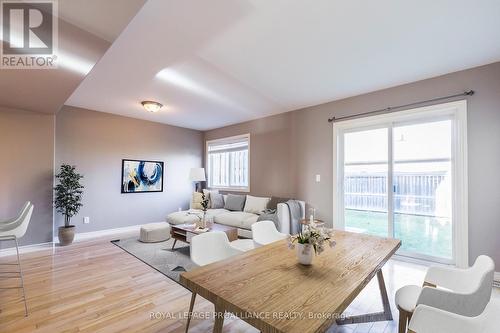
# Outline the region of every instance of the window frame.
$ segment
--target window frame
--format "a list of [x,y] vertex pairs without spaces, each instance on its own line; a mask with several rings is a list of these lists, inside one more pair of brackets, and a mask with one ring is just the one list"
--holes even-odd
[[[443,103],[416,108],[353,119],[334,123],[333,130],[333,155],[334,159],[333,168],[333,224],[336,229],[344,230],[344,186],[343,182],[344,170],[343,160],[344,152],[344,142],[343,135],[348,132],[389,126],[407,124],[415,124],[430,119],[434,120],[447,119],[452,119],[452,155],[451,159],[453,184],[452,193],[453,206],[452,210],[453,230],[453,257],[452,261],[442,260],[423,255],[408,257],[402,254],[396,254],[397,258],[410,261],[419,260],[430,261],[447,264],[454,264],[459,267],[464,268],[468,267],[469,246],[468,237],[468,176],[467,135],[467,99]],[[392,174],[392,147],[389,152],[389,173]],[[392,177],[389,178],[388,188],[392,188]],[[388,140],[392,143],[392,134]],[[392,204],[392,199],[388,202]]]
[[[218,138],[219,139],[206,140],[205,147],[205,167],[207,171],[207,188],[211,190],[219,190],[233,192],[241,192],[248,193],[250,192],[251,172],[251,136],[249,132],[245,134],[237,135],[228,137]],[[216,143],[221,143],[240,139],[247,139],[248,143],[248,167],[247,165],[248,173],[247,177],[248,181],[248,186],[244,187],[234,186],[212,186],[211,181],[211,172],[209,162],[209,145]]]

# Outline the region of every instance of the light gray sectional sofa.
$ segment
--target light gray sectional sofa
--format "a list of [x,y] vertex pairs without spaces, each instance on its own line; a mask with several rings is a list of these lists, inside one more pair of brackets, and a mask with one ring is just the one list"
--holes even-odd
[[[238,235],[241,237],[251,238],[251,225],[257,221],[259,217],[259,213],[253,213],[257,210],[253,209],[254,212],[248,212],[247,206],[243,211],[233,211],[223,208],[208,208],[206,217],[216,223],[236,227],[238,230]],[[203,213],[201,209],[196,209],[190,208],[189,210],[176,212],[169,214],[166,219],[169,224],[174,225],[188,223],[195,223],[199,221]],[[290,233],[290,214],[288,206],[284,203],[277,203],[277,214],[280,224],[279,232]],[[300,202],[302,209],[302,217],[304,217],[305,207],[305,202]],[[225,200],[227,200],[227,196],[225,194]],[[247,196],[251,198],[257,198],[255,197]],[[191,208],[193,205],[191,202]]]

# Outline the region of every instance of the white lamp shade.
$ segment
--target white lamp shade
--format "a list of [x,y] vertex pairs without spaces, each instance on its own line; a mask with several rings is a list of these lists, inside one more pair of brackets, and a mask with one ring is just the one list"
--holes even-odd
[[191,168],[189,176],[189,179],[192,181],[206,181],[205,169],[203,168]]

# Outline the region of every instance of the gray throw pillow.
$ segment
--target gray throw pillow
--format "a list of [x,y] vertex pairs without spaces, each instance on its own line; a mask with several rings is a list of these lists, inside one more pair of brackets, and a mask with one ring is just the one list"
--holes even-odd
[[213,209],[217,209],[224,208],[224,198],[222,194],[216,193],[212,193],[210,194],[211,200],[211,208]]
[[228,194],[226,200],[224,208],[231,211],[243,211],[243,210],[245,203],[246,196],[244,195],[240,195]]

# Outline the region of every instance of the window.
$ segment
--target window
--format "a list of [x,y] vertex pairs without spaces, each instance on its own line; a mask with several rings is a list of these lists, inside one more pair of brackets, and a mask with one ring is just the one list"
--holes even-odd
[[238,136],[208,141],[207,142],[207,158],[208,180],[208,187],[241,191],[249,191],[249,157],[250,135],[248,134]]

